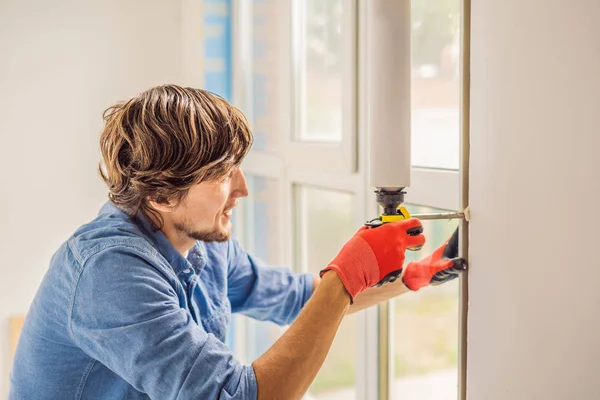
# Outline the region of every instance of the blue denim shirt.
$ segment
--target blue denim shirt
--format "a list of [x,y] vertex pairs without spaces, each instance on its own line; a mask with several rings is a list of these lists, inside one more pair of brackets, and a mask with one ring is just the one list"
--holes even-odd
[[18,344],[11,376],[10,399],[252,399],[257,398],[257,386],[253,367],[238,363],[224,342],[226,331],[233,311],[261,320],[268,320],[282,325],[291,323],[312,293],[313,277],[307,274],[297,275],[282,267],[267,266],[241,249],[235,239],[222,243],[197,242],[186,258],[176,251],[161,232],[152,232],[147,220],[142,218],[136,223],[111,203],[107,203],[92,222],[81,227],[55,254],[28,313]]

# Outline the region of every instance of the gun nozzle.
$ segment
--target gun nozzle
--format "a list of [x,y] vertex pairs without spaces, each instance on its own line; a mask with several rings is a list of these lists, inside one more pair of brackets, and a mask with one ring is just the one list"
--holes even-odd
[[403,191],[403,187],[399,188],[395,187],[393,188],[377,188],[375,189],[377,203],[383,208],[383,215],[396,215],[396,210],[404,201],[404,194],[407,193]]

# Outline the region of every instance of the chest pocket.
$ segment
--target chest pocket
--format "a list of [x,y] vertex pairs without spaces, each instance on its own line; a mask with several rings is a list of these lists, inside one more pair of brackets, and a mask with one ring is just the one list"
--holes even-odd
[[218,246],[207,249],[197,242],[196,246],[190,250],[188,260],[197,272],[192,276],[188,286],[189,309],[195,321],[209,333],[213,334],[224,343],[226,334],[231,318],[231,304],[227,296],[227,263],[226,252]]
[[214,287],[214,282],[210,282],[211,286],[209,287],[205,284],[202,277],[197,276],[193,278],[188,287],[189,309],[193,319],[204,328],[207,333],[211,333],[224,343],[227,331],[231,318],[231,305],[225,293],[221,293],[218,287]]

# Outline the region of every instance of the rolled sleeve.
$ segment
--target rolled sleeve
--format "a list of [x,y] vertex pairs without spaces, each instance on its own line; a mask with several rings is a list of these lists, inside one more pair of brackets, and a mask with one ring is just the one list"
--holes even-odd
[[259,259],[250,255],[240,247],[237,242],[231,241],[229,248],[228,261],[229,265],[228,276],[228,296],[232,305],[232,311],[241,313],[250,317],[260,320],[273,322],[279,325],[291,324],[295,319],[312,294],[315,276],[307,273],[298,274],[285,267],[267,265]]
[[243,365],[234,359],[229,349],[213,335],[208,333],[194,321],[189,313],[180,307],[178,294],[167,278],[140,254],[136,254],[129,249],[112,248],[103,251],[88,260],[80,276],[74,296],[69,326],[73,341],[92,358],[102,363],[139,391],[147,394],[153,399],[255,399],[257,395],[256,379],[252,367]]

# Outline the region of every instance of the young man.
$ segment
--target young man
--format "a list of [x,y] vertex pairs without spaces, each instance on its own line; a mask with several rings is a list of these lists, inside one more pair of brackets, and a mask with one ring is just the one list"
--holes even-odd
[[[420,221],[412,219],[371,229],[361,228],[321,272],[322,278],[293,273],[285,268],[268,266],[245,252],[231,236],[231,214],[239,199],[249,194],[240,164],[252,144],[252,134],[242,113],[221,98],[201,90],[168,85],[149,90],[123,104],[113,106],[104,113],[106,124],[100,140],[103,162],[100,172],[109,189],[109,201],[93,221],[82,226],[59,248],[31,306],[20,337],[11,377],[10,399],[298,399],[304,395],[323,362],[344,315],[405,292],[454,278],[465,266],[458,257],[455,239],[421,262],[406,264],[402,280],[371,289],[392,272],[402,269],[405,249],[425,243],[423,234],[409,235],[409,230],[420,227]],[[273,346],[249,366],[238,363],[223,342],[232,311],[291,326]]]

